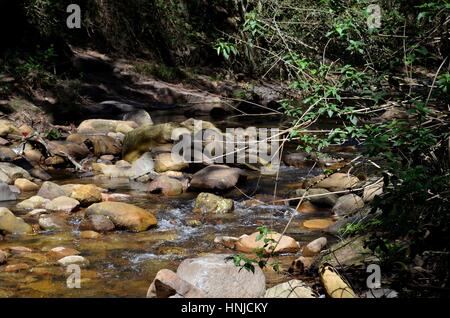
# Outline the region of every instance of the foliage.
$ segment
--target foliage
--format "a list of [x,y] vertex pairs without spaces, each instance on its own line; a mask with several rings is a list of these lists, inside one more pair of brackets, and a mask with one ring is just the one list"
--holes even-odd
[[239,254],[232,256],[233,261],[236,266],[254,273],[255,269],[255,266],[262,268],[269,266],[275,271],[279,271],[279,263],[275,260],[270,262],[269,260],[272,255],[277,243],[274,239],[270,237],[271,232],[266,226],[262,226],[257,228],[259,232],[256,238],[257,242],[261,241],[264,243],[262,247],[254,250],[255,257],[247,256],[243,254]]

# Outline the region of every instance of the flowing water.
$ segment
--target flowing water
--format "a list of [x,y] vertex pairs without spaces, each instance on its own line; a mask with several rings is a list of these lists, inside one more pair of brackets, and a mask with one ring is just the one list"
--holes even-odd
[[[239,236],[243,234],[251,234],[259,225],[266,225],[280,233],[293,213],[296,215],[286,234],[303,244],[324,234],[320,230],[307,229],[302,225],[304,220],[320,218],[330,219],[330,210],[312,213],[296,213],[294,208],[284,205],[264,205],[248,208],[241,202],[256,194],[273,194],[276,180],[275,176],[261,176],[256,172],[251,172],[246,183],[225,195],[236,200],[235,212],[225,216],[202,219],[191,210],[197,193],[187,192],[180,196],[171,198],[146,193],[146,184],[122,179],[110,179],[99,177],[79,178],[67,174],[54,181],[60,184],[75,183],[94,183],[113,192],[132,195],[127,202],[154,211],[158,221],[158,226],[142,233],[131,233],[123,231],[116,231],[102,235],[100,239],[80,239],[79,234],[79,226],[83,216],[82,210],[69,216],[67,229],[62,231],[50,231],[28,236],[7,236],[0,243],[0,250],[13,246],[23,246],[31,248],[34,252],[21,255],[12,255],[8,260],[8,264],[25,263],[29,265],[29,269],[16,272],[6,272],[0,269],[0,297],[145,297],[147,290],[157,271],[163,268],[175,270],[183,259],[209,253],[234,253],[231,250],[218,246],[213,242],[216,235]],[[57,246],[71,247],[77,250],[89,261],[89,265],[81,270],[81,289],[72,289],[67,287],[66,281],[70,274],[65,272],[65,268],[49,260],[45,252]],[[277,192],[281,197],[296,186],[305,176],[319,173],[315,170],[282,167],[280,171]],[[281,255],[280,260],[284,273],[274,273],[267,269],[266,274],[268,287],[293,278],[285,272],[296,255]],[[158,116],[152,115],[156,122],[168,121],[164,114]],[[3,202],[2,205],[13,210],[16,202]],[[28,223],[37,223],[36,219],[24,218]],[[190,220],[201,221],[196,226]],[[178,121],[183,119],[171,117],[170,120]],[[234,123],[228,124],[234,126],[238,126],[239,120]],[[20,196],[21,201],[30,195]],[[222,129],[227,122],[221,122]]]

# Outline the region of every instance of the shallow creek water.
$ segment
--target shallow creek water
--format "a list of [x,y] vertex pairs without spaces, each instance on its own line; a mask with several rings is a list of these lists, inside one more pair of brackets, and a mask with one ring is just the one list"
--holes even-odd
[[[86,178],[68,177],[54,181],[59,184],[76,183],[94,183],[113,192],[131,194],[130,198],[127,202],[147,209],[155,214],[158,220],[158,226],[142,233],[131,233],[123,231],[116,231],[102,235],[100,239],[80,239],[79,234],[79,225],[83,217],[83,210],[68,216],[68,229],[61,231],[50,231],[28,236],[7,236],[0,243],[0,250],[13,246],[23,246],[31,248],[34,252],[21,255],[12,255],[8,260],[8,264],[23,263],[30,265],[29,269],[16,272],[5,272],[0,265],[0,297],[145,297],[148,288],[158,270],[165,268],[175,270],[183,259],[209,253],[234,253],[231,250],[218,246],[213,242],[216,235],[239,236],[243,234],[251,234],[259,225],[266,225],[280,233],[290,217],[295,211],[292,207],[279,205],[264,205],[248,208],[243,205],[242,201],[248,198],[243,193],[251,196],[255,194],[273,194],[276,176],[261,176],[256,172],[251,172],[246,183],[225,195],[236,200],[235,212],[225,216],[201,219],[191,210],[197,193],[186,193],[179,197],[169,198],[147,193],[145,184],[122,179],[110,179],[98,177]],[[81,270],[81,289],[69,289],[65,282],[70,274],[65,272],[65,268],[49,260],[44,253],[57,246],[76,248],[89,261],[89,265]],[[302,224],[306,219],[331,218],[330,210],[312,213],[297,213],[286,234],[299,241],[301,245],[324,234],[319,230],[306,229]],[[294,188],[306,175],[319,173],[308,168],[302,169],[282,167],[279,175],[278,190],[279,196]],[[282,255],[279,259],[284,270],[281,274],[266,270],[267,287],[292,279],[286,271],[296,255]],[[13,210],[18,201],[0,204]],[[198,219],[201,225],[191,226],[188,220]],[[28,223],[37,223],[35,219],[25,218]],[[25,199],[33,194],[21,195],[20,200]]]

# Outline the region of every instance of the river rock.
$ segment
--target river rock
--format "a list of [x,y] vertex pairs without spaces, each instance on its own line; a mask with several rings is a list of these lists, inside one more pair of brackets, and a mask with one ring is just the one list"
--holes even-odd
[[303,226],[306,228],[314,230],[321,230],[325,229],[334,224],[334,221],[330,219],[309,219],[311,220],[306,220],[303,222]]
[[19,178],[15,180],[14,185],[22,191],[26,192],[33,191],[37,191],[39,188],[39,186],[35,183],[26,179],[22,178]]
[[9,135],[15,135],[20,136],[21,134],[19,130],[16,126],[14,122],[10,121],[11,120],[0,119],[0,137],[6,137]]
[[13,160],[13,159],[17,157],[17,154],[12,150],[10,148],[1,146],[0,149],[0,161],[5,162],[9,162]]
[[50,200],[42,197],[40,196],[33,196],[21,202],[16,205],[16,208],[20,210],[29,210],[40,209],[44,207]]
[[66,227],[67,225],[65,218],[58,214],[54,214],[50,215],[48,214],[44,214],[39,217],[38,222],[39,225],[41,229],[48,231],[60,230]]
[[54,183],[49,181],[45,181],[41,186],[41,187],[36,195],[51,200],[61,196],[65,196],[66,194],[63,188],[60,186]]
[[13,184],[16,179],[21,178],[30,179],[31,177],[29,173],[26,170],[11,163],[4,162],[0,162],[0,181],[4,182],[8,184]]
[[89,136],[84,140],[84,144],[90,149],[91,149],[95,156],[99,157],[103,155],[117,155],[121,153],[121,144],[115,139],[111,137],[102,135],[97,135],[95,136]]
[[324,188],[332,192],[337,191],[341,191],[354,188],[361,181],[357,177],[343,173],[335,173],[326,178],[323,174],[308,180],[305,183],[305,187],[308,188],[312,186],[315,188]]
[[135,122],[138,126],[142,126],[148,124],[153,124],[150,114],[146,111],[142,109],[138,109],[138,110],[131,111],[127,113],[123,116],[123,120],[126,121],[131,121]]
[[123,159],[129,162],[133,162],[139,158],[144,153],[152,150],[152,148],[162,144],[166,144],[172,141],[172,134],[173,130],[180,127],[180,125],[176,123],[165,123],[156,125],[146,124],[126,134],[123,143],[123,148],[122,155]]
[[50,152],[55,155],[64,157],[68,155],[75,159],[82,159],[86,157],[90,153],[86,145],[65,141],[50,141],[47,145]]
[[80,202],[81,206],[88,206],[94,203],[97,203],[102,201],[102,193],[101,188],[100,188],[95,185],[88,184],[86,185],[74,185],[70,194],[70,197]]
[[232,212],[234,208],[234,203],[232,199],[226,199],[222,197],[209,193],[200,193],[197,197],[195,203],[193,211],[197,213],[201,213],[204,214],[209,213],[222,214]]
[[381,195],[383,192],[383,183],[379,182],[381,183],[377,183],[364,187],[363,196],[363,200],[364,202],[368,202],[372,201],[375,197]]
[[[308,190],[304,189],[300,189],[296,190],[296,196],[301,198],[304,194],[305,196],[305,200],[309,201],[314,204],[320,206],[329,207],[333,207],[336,203],[338,199],[337,195],[329,192],[328,190],[319,188],[312,188]],[[312,197],[307,197],[310,196]]]
[[301,280],[290,280],[290,281],[277,285],[267,290],[264,296],[266,298],[316,298],[314,291],[309,287]]
[[115,225],[114,224],[109,218],[109,217],[102,215],[89,215],[86,220],[82,222],[81,226],[84,230],[85,229],[93,230],[101,232],[111,231],[115,229]]
[[51,249],[47,252],[47,256],[51,259],[56,260],[58,260],[67,256],[78,255],[81,253],[77,250],[72,248],[62,247],[64,246],[59,246]]
[[[258,232],[248,235],[244,234],[238,238],[232,237],[220,236],[215,238],[214,242],[219,243],[229,248],[245,253],[253,253],[257,249],[263,248],[265,244],[263,239],[257,241],[257,237],[261,234]],[[271,254],[272,252],[276,254],[281,253],[296,253],[300,248],[299,243],[292,238],[288,236],[284,235],[277,246],[276,244],[280,238],[282,234],[276,233],[269,233],[266,238],[274,240],[274,242],[269,242],[265,249],[265,254]],[[273,247],[276,245],[276,247],[273,251]]]
[[147,298],[167,298],[171,297],[178,298],[205,298],[206,294],[201,290],[193,285],[180,278],[177,274],[170,270],[166,269],[161,269],[156,275],[149,288],[147,292]]
[[72,256],[67,256],[62,258],[57,261],[60,265],[64,266],[68,266],[74,264],[81,266],[87,266],[89,263],[87,259],[79,255],[70,255]]
[[33,232],[31,226],[26,223],[23,219],[14,215],[11,211],[6,208],[1,207],[0,210],[0,230],[10,234],[29,234]]
[[314,257],[310,257],[300,256],[300,257],[294,260],[291,265],[288,271],[290,273],[298,274],[302,274],[310,269],[315,260],[315,258]]
[[29,161],[33,163],[37,163],[41,162],[44,158],[44,157],[40,151],[36,149],[27,149],[24,151],[24,155]]
[[27,213],[28,218],[29,217],[34,217],[32,218],[38,217],[43,214],[47,213],[47,210],[45,209],[33,209],[33,210]]
[[0,182],[0,202],[5,201],[13,201],[17,199],[17,195],[18,195],[9,185],[1,181]]
[[336,203],[332,209],[332,211],[335,215],[340,216],[351,214],[358,211],[364,207],[364,201],[358,196],[354,194],[346,194],[348,195],[341,196]]
[[106,119],[90,119],[82,122],[78,127],[77,132],[81,134],[106,134],[110,132],[114,133],[119,132],[126,133],[133,130],[138,126],[135,122],[131,121],[110,120]]
[[4,269],[5,272],[16,272],[26,270],[28,270],[30,267],[31,266],[25,263],[16,263],[18,264],[13,264],[7,265]]
[[291,166],[298,168],[304,168],[305,166],[309,166],[313,165],[315,161],[311,159],[311,155],[308,153],[304,152],[300,152],[298,153],[291,153],[284,156],[283,155],[283,160],[286,165]]
[[148,228],[157,224],[157,221],[153,214],[143,209],[133,205],[121,202],[103,202],[99,203],[95,203],[86,209],[86,216],[95,215],[103,215],[108,217],[114,224],[116,226],[120,228],[124,228],[134,232],[139,232],[147,230]]
[[194,189],[215,190],[226,190],[234,187],[238,183],[239,179],[242,174],[242,170],[238,168],[231,168],[225,165],[211,165],[204,168],[197,172],[193,175],[190,183],[190,187]]
[[0,265],[6,263],[8,256],[8,255],[5,251],[1,250],[0,251]]
[[162,193],[163,195],[170,196],[175,196],[179,195],[183,193],[183,183],[177,179],[168,177],[168,176],[161,175],[151,182],[148,187],[148,191],[152,193]]
[[51,179],[51,176],[46,171],[39,167],[33,167],[30,171],[31,176],[35,177],[33,178],[38,178],[38,179],[46,181]]
[[69,213],[76,209],[80,204],[80,202],[72,198],[65,196],[61,196],[56,198],[45,204],[45,209],[49,210],[50,211],[60,211],[64,212]]
[[323,211],[323,208],[321,208],[315,205],[309,201],[304,201],[298,206],[297,211],[301,213],[313,213]]
[[182,261],[177,270],[178,277],[195,286],[206,293],[206,297],[211,298],[257,298],[262,297],[265,293],[265,277],[261,269],[256,266],[254,273],[241,268],[234,265],[233,261],[226,259],[231,255],[221,254],[214,254],[190,259]]
[[83,239],[97,239],[101,237],[102,235],[99,233],[94,231],[88,230],[86,231],[80,231],[80,238]]
[[10,253],[14,255],[18,255],[22,254],[31,253],[32,251],[33,250],[24,246],[11,246],[8,248]]
[[190,165],[187,163],[182,161],[178,162],[173,160],[172,155],[171,153],[159,153],[159,154],[155,156],[154,160],[155,164],[155,171],[161,173],[161,172],[170,171],[180,171],[188,167]]
[[302,255],[306,257],[311,257],[316,255],[319,254],[321,250],[325,248],[327,241],[326,237],[321,237],[317,239],[312,241],[302,248]]
[[64,158],[60,156],[50,156],[44,160],[44,164],[48,166],[56,166],[65,164],[66,162]]

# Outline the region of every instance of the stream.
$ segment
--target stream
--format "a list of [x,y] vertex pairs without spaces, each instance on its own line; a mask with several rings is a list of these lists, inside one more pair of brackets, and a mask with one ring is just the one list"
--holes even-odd
[[[8,264],[25,263],[31,266],[29,270],[14,272],[0,271],[0,297],[145,297],[147,290],[155,275],[161,268],[167,268],[175,271],[179,263],[185,258],[194,257],[208,253],[235,253],[230,250],[214,243],[214,238],[219,235],[236,236],[253,233],[258,226],[265,225],[276,231],[281,232],[293,213],[296,214],[286,234],[296,239],[302,245],[324,234],[321,230],[309,229],[303,226],[303,221],[311,219],[331,219],[331,212],[327,210],[310,213],[296,213],[295,207],[284,205],[263,205],[248,207],[242,202],[257,194],[273,195],[276,176],[262,176],[256,171],[250,171],[247,181],[237,189],[228,192],[223,196],[235,199],[235,211],[225,216],[201,217],[192,211],[194,201],[198,193],[188,192],[176,197],[166,197],[146,192],[146,184],[119,178],[113,179],[99,176],[91,177],[79,177],[70,172],[63,171],[54,176],[53,182],[60,184],[80,183],[94,184],[109,190],[109,192],[129,194],[130,198],[126,202],[153,211],[158,221],[158,226],[139,233],[132,233],[124,231],[115,231],[104,234],[98,239],[83,239],[79,236],[83,210],[70,214],[68,219],[69,227],[62,231],[42,231],[35,235],[21,236],[8,235],[0,244],[0,249],[6,249],[13,246],[23,246],[32,249],[31,253],[10,256]],[[81,288],[68,288],[66,282],[70,273],[66,273],[65,268],[48,260],[45,252],[59,246],[74,248],[89,261],[89,265],[81,270]],[[288,191],[298,188],[302,178],[320,173],[321,169],[287,167],[282,164],[277,187],[277,197],[285,197]],[[293,278],[287,271],[292,261],[299,255],[287,254],[279,257],[282,269],[281,274],[265,269],[267,288]],[[226,127],[252,126],[277,127],[279,122],[254,118],[247,122],[239,118],[219,121],[209,118],[198,118],[209,120],[222,129]],[[171,110],[150,113],[154,122],[181,121],[188,118]],[[17,201],[1,202],[0,206],[6,207],[31,224],[38,222],[15,211],[14,206],[19,202],[30,197],[36,193],[22,193]],[[300,278],[312,284],[312,278],[305,277]],[[333,236],[325,234],[332,243]],[[194,224],[192,220],[200,221]]]

